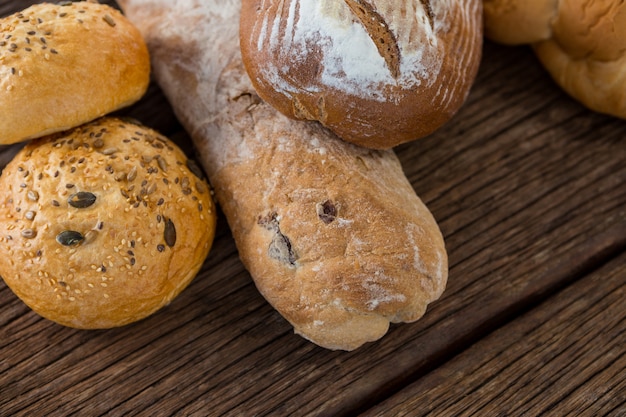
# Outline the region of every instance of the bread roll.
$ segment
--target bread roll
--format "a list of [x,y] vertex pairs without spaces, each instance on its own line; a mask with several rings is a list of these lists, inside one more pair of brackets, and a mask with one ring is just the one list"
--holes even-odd
[[146,92],[150,76],[150,67],[147,49],[140,34],[119,11],[109,6],[91,2],[74,2],[65,1],[58,4],[46,3],[37,4],[0,20],[0,140],[0,144],[8,144],[68,129],[87,122],[135,102]]
[[320,125],[288,119],[257,96],[243,65],[237,40],[240,1],[200,2],[193,0],[122,0],[121,4],[128,16],[142,31],[151,52],[155,75],[181,121],[191,134],[232,231],[242,260],[259,290],[274,308],[293,325],[296,333],[325,348],[351,350],[383,336],[391,322],[414,321],[423,315],[427,305],[442,294],[447,280],[447,257],[441,233],[432,215],[416,195],[393,152],[368,150],[342,141]]
[[240,24],[241,45],[243,60],[258,94],[284,114],[294,118],[319,121],[346,141],[371,148],[384,149],[428,135],[450,119],[465,101],[478,69],[482,45],[482,2],[478,0],[421,1],[407,0],[344,0],[243,0]]
[[558,12],[558,0],[483,0],[484,18],[484,31],[486,37],[500,43],[511,45],[529,44],[550,38],[552,34],[551,22]]
[[554,79],[568,94],[592,110],[622,118],[626,118],[626,40],[626,4],[619,0],[605,0],[590,2],[567,0],[558,1],[552,0],[517,1],[491,0],[485,2],[485,20],[487,36],[496,41],[509,44],[531,44],[538,58]]
[[145,127],[113,118],[104,118],[62,133],[34,140],[26,145],[5,168],[0,177],[0,275],[17,296],[41,316],[67,326],[88,329],[120,326],[146,317],[168,303],[187,286],[201,266],[210,249],[214,234],[216,216],[209,188],[198,169],[175,144],[156,132]]

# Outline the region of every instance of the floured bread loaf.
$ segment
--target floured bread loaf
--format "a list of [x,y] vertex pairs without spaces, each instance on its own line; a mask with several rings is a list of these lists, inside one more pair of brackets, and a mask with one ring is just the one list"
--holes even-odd
[[199,0],[122,0],[121,4],[127,15],[141,29],[150,49],[156,78],[170,100],[180,120],[191,134],[233,233],[241,258],[261,293],[293,326],[298,334],[325,348],[351,350],[384,336],[391,322],[414,321],[423,315],[428,304],[442,295],[447,279],[447,257],[442,236],[432,215],[415,194],[393,151],[373,151],[342,141],[318,124],[301,122],[285,117],[257,96],[244,67],[238,45],[238,28],[240,1],[207,2]]
[[9,144],[68,129],[98,118],[138,100],[145,92],[149,84],[150,66],[147,49],[140,34],[119,11],[109,6],[88,1],[80,2],[65,1],[57,3],[40,3],[0,20],[0,129],[0,144]]
[[626,33],[626,4],[619,0],[603,0],[590,2],[569,0],[535,0],[531,1],[485,0],[484,4],[486,36],[495,41],[510,44],[531,44],[540,61],[560,86],[573,97],[592,110],[620,117],[626,118]]
[[243,0],[240,25],[241,46],[244,63],[259,96],[292,118],[319,121],[347,141],[372,148],[383,149],[422,137],[432,132],[451,118],[464,102],[476,75],[481,55],[482,41],[482,2],[477,0],[416,1],[412,0],[287,0]]
[[6,283],[25,303],[42,316],[66,326],[89,329],[120,326],[146,317],[168,303],[186,287],[200,268],[211,247],[215,228],[216,216],[209,188],[197,168],[174,143],[151,129],[114,118],[103,118],[76,128],[29,142],[4,169],[0,178],[0,274]]

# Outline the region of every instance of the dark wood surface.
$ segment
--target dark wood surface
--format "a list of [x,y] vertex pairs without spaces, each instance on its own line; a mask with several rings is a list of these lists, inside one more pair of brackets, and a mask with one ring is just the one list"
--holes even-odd
[[[446,241],[450,262],[449,284],[443,296],[430,307],[425,317],[416,323],[394,325],[383,339],[350,353],[324,350],[300,338],[260,295],[240,262],[226,222],[221,215],[213,249],[195,280],[174,302],[149,318],[118,329],[87,331],[62,327],[33,314],[0,280],[0,416],[131,415],[268,416],[426,415],[443,416],[626,415],[626,122],[589,111],[563,93],[552,81],[527,47],[505,47],[486,42],[478,78],[465,105],[452,121],[430,137],[396,148],[409,180],[438,220]],[[123,111],[174,139],[191,156],[194,150],[158,86],[153,84],[142,101]],[[34,1],[0,0],[1,16],[25,7]],[[20,145],[0,147],[0,165],[7,164]]]

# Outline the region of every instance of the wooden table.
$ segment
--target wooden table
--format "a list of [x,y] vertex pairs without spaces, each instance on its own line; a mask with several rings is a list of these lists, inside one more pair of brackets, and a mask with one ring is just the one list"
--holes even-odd
[[[335,416],[359,415],[510,416],[526,415],[577,416],[626,415],[626,122],[585,110],[555,85],[527,47],[505,47],[486,42],[479,76],[466,104],[453,120],[430,137],[396,148],[409,179],[438,221],[446,240],[450,262],[449,286],[443,295],[417,323],[394,325],[383,339],[350,353],[324,350],[293,334],[290,325],[263,300],[241,263],[224,217],[220,216],[217,236],[211,253],[194,282],[169,306],[141,322],[112,330],[86,331],[62,327],[35,315],[0,282],[0,416],[130,415]],[[133,116],[177,141],[191,156],[194,150],[157,85],[152,85],[143,101],[120,113]],[[35,1],[0,0],[0,14],[6,15]],[[4,167],[20,146],[1,147],[0,164]]]

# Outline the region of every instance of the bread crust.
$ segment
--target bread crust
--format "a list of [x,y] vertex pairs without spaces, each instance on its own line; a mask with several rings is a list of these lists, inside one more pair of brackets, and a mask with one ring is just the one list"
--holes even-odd
[[557,13],[559,0],[483,0],[484,16],[484,33],[487,38],[500,43],[511,45],[517,45],[533,43],[548,39],[552,36],[552,29],[551,24]]
[[353,145],[341,140],[319,124],[288,119],[257,96],[244,67],[237,41],[240,1],[226,1],[219,4],[190,0],[173,3],[166,0],[121,0],[121,4],[128,16],[141,30],[150,48],[156,79],[168,97],[179,119],[191,134],[232,231],[242,260],[260,292],[279,313],[292,324],[296,333],[325,348],[351,350],[382,337],[387,331],[390,322],[414,321],[423,315],[427,305],[442,294],[447,280],[447,256],[442,235],[434,218],[417,196],[392,151],[376,151]]
[[562,89],[591,110],[626,119],[626,91],[623,87],[626,81],[626,4],[618,0],[585,1],[571,0],[539,0],[527,1],[492,0],[484,2],[486,35],[496,41],[509,44],[530,44],[543,65]]
[[384,149],[428,135],[449,120],[463,104],[472,85],[480,62],[482,46],[482,2],[475,0],[418,1],[396,0],[343,1],[317,0],[243,0],[240,22],[240,42],[244,63],[259,96],[291,118],[319,121],[346,141],[371,148]]
[[118,10],[106,5],[88,2],[66,2],[62,4],[40,3],[0,20],[0,109],[0,144],[9,144],[72,128],[131,104],[139,99],[146,91],[150,78],[150,65],[148,51],[139,32]]
[[35,140],[27,144],[4,169],[0,178],[0,275],[16,295],[41,316],[66,326],[89,329],[121,326],[146,317],[167,304],[186,287],[199,270],[211,247],[215,229],[216,215],[208,184],[194,173],[200,173],[174,143],[151,129],[114,118],[107,117],[73,129]]

